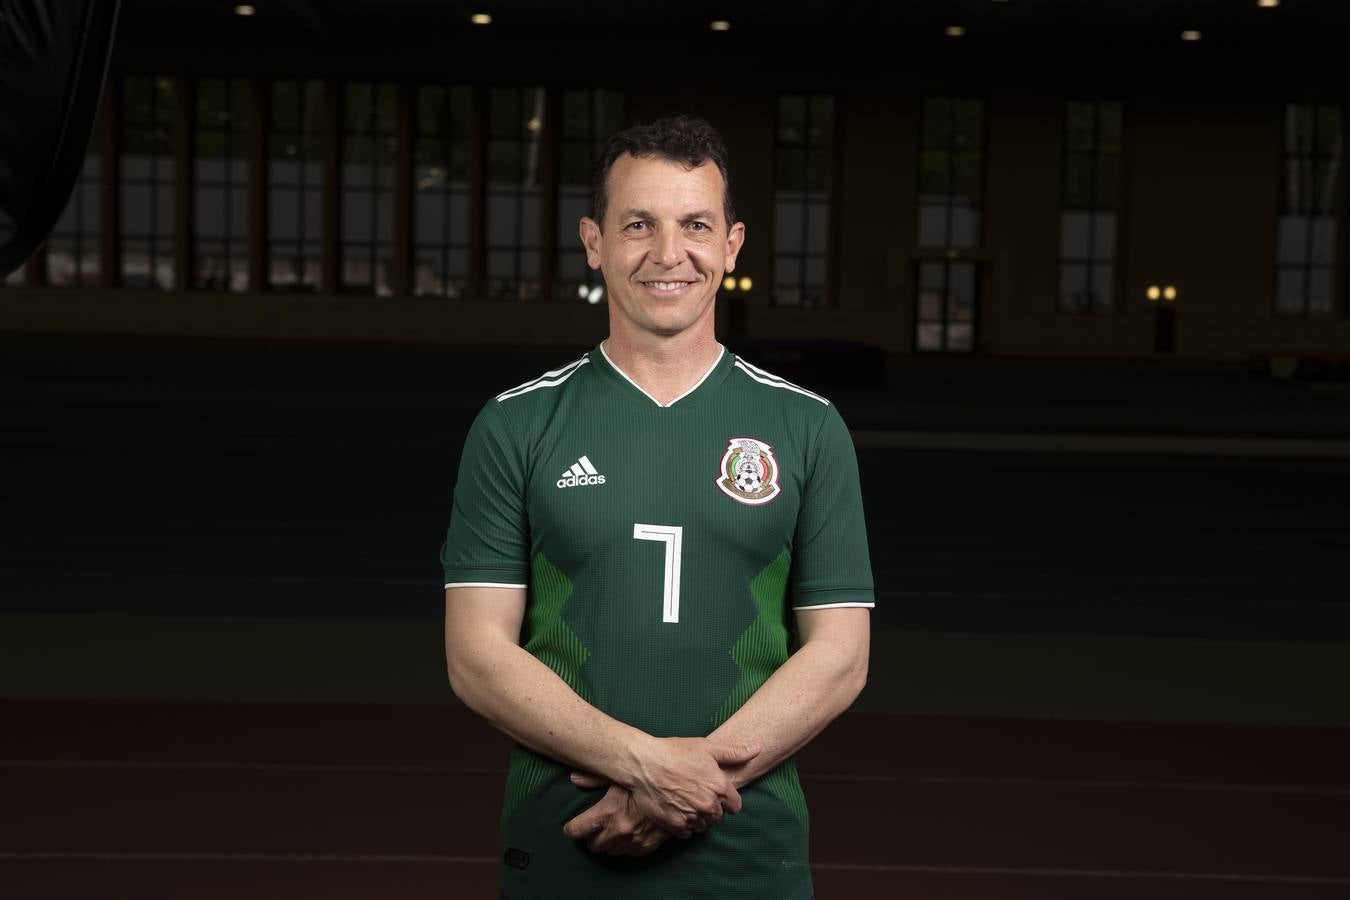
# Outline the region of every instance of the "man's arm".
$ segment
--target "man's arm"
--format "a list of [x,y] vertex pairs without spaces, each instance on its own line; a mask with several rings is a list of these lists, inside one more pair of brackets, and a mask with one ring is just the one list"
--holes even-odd
[[754,746],[747,739],[741,747],[702,738],[659,739],[610,717],[584,701],[561,678],[518,644],[527,599],[524,588],[455,587],[446,589],[445,639],[448,674],[453,691],[466,705],[520,743],[540,753],[598,774],[630,791],[642,814],[670,832],[684,836],[721,819],[724,808],[738,812],[742,801],[723,767],[743,764],[754,757]]
[[[851,704],[865,684],[870,640],[869,610],[865,608],[799,609],[796,620],[802,641],[800,648],[750,697],[742,707],[708,737],[723,741],[754,740],[760,751],[750,762],[725,768],[738,788],[745,786],[794,754]],[[591,851],[625,855],[642,855],[655,849],[661,842],[628,804],[628,795],[620,787],[612,786],[602,801],[573,818],[564,829],[572,837],[587,837]],[[572,778],[581,787],[596,788],[606,786],[606,779],[581,772]]]
[[723,742],[745,741],[752,735],[761,751],[753,760],[729,770],[737,787],[744,786],[783,762],[821,732],[829,723],[852,704],[866,682],[870,637],[869,608],[798,609],[796,619],[802,646],[732,715],[709,736]]

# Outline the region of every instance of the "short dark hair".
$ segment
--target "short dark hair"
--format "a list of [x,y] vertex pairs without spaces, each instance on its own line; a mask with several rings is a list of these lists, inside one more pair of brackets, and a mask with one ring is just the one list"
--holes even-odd
[[659,157],[693,169],[711,160],[722,174],[724,186],[723,206],[727,229],[736,221],[726,147],[719,132],[703,118],[690,115],[680,115],[633,126],[611,136],[603,148],[594,170],[592,206],[594,220],[602,229],[608,201],[608,177],[615,162],[625,154],[640,158]]

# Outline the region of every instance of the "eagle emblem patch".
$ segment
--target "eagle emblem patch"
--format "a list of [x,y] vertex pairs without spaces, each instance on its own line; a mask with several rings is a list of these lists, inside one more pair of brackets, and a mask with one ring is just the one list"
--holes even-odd
[[736,437],[729,440],[727,449],[722,459],[716,484],[726,495],[739,502],[750,505],[757,505],[769,502],[780,493],[778,467],[770,445],[754,438]]

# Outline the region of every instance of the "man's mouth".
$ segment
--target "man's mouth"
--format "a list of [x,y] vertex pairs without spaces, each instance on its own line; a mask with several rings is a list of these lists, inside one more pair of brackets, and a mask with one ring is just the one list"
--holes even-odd
[[641,284],[646,287],[663,292],[681,290],[697,282],[678,278],[677,280],[639,280]]

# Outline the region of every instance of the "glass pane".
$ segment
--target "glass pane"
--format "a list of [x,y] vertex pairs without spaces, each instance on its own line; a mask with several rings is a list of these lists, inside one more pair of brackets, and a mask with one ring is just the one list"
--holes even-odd
[[1088,266],[1078,264],[1061,264],[1060,268],[1058,308],[1063,312],[1076,313],[1087,311],[1090,307],[1088,292]]
[[807,181],[806,170],[807,162],[806,151],[779,147],[776,154],[775,177],[775,188],[780,191],[787,190],[805,190]]
[[1323,212],[1329,212],[1335,209],[1340,167],[1340,156],[1334,158],[1317,160],[1313,163],[1314,193],[1313,203],[1316,211]]
[[928,247],[939,247],[947,245],[948,235],[949,212],[946,206],[921,206],[919,210],[918,225],[918,240],[919,246]]
[[1091,273],[1091,286],[1093,310],[1097,312],[1110,313],[1114,308],[1114,267],[1109,265],[1099,265],[1093,267]]
[[1337,224],[1335,216],[1317,216],[1312,219],[1312,248],[1310,256],[1312,262],[1323,264],[1334,264],[1334,260],[1337,230]]
[[920,162],[919,193],[928,197],[947,196],[952,188],[952,157],[948,152],[939,150],[921,151]]
[[1325,316],[1331,313],[1332,301],[1333,269],[1317,267],[1311,270],[1308,275],[1308,314],[1314,316]]
[[968,351],[973,349],[973,327],[969,324],[952,324],[947,327],[947,350]]
[[827,263],[823,257],[812,256],[805,259],[804,283],[808,288],[823,289],[827,281]]
[[1102,155],[1097,157],[1097,164],[1095,181],[1094,204],[1096,209],[1103,210],[1111,210],[1116,208],[1117,180],[1117,158],[1113,156]]
[[490,179],[497,182],[518,183],[522,181],[523,169],[522,144],[517,141],[491,141],[488,146],[488,174]]
[[809,153],[808,162],[807,185],[809,190],[820,192],[829,192],[832,180],[832,170],[833,158],[830,150],[814,150]]
[[800,253],[804,251],[804,218],[806,210],[806,205],[796,202],[778,200],[775,204],[773,246],[775,253]]
[[820,203],[812,203],[807,210],[807,238],[806,249],[810,252],[823,255],[828,249],[830,225],[830,212],[828,204]]
[[449,136],[450,131],[447,104],[447,92],[445,88],[433,86],[421,86],[416,91],[415,97],[416,117],[416,128],[419,135],[432,136],[444,138]]
[[592,96],[590,91],[567,91],[563,93],[561,118],[563,140],[581,140],[590,141],[593,135],[591,102]]
[[943,349],[943,339],[945,326],[940,323],[921,323],[916,326],[916,348],[921,351],[937,351]]
[[953,136],[953,145],[955,149],[981,150],[983,146],[983,102],[977,99],[967,98],[960,98],[954,101],[955,107],[956,130]]
[[592,145],[588,143],[564,143],[561,148],[560,182],[565,185],[588,185],[592,182],[593,164]]
[[1320,106],[1317,110],[1317,117],[1312,152],[1321,157],[1340,157],[1342,150],[1342,113],[1339,106]]
[[946,288],[946,266],[940,262],[924,262],[919,265],[918,275],[920,288],[944,292]]
[[1285,133],[1285,150],[1288,155],[1308,155],[1312,149],[1315,118],[1313,107],[1306,104],[1289,104],[1286,108]]
[[951,263],[949,275],[949,316],[952,320],[973,321],[976,294],[976,271],[973,263]]
[[1108,260],[1114,260],[1116,243],[1116,214],[1111,212],[1096,214],[1094,218],[1092,259],[1101,261]]
[[832,143],[833,129],[833,113],[834,103],[832,95],[817,94],[811,96],[809,102],[809,111],[810,115],[807,139],[810,144],[816,146],[827,146]]
[[1061,259],[1082,260],[1089,258],[1092,221],[1090,212],[1061,212],[1060,255]]
[[1310,255],[1310,218],[1306,216],[1294,215],[1279,216],[1277,230],[1277,261],[1281,263],[1301,263],[1307,261]]
[[1066,146],[1069,151],[1090,152],[1095,151],[1097,134],[1096,119],[1096,104],[1092,102],[1069,101],[1066,110]]
[[1095,198],[1095,170],[1097,158],[1091,155],[1070,153],[1065,160],[1065,171],[1063,207],[1070,210],[1091,209]]
[[1098,150],[1113,155],[1119,153],[1121,146],[1121,138],[1123,114],[1120,102],[1100,102],[1098,106]]
[[978,153],[959,153],[953,155],[953,195],[973,205],[979,205],[981,201],[982,185],[982,155]]
[[944,299],[942,293],[931,290],[924,290],[919,293],[918,300],[918,316],[920,321],[942,321],[944,317]]
[[300,115],[300,84],[293,81],[276,81],[272,83],[271,102],[271,131],[295,131],[300,129],[302,123]]
[[803,95],[780,95],[778,102],[778,142],[789,144],[799,144],[805,142],[806,136],[807,98]]
[[980,241],[981,212],[977,207],[953,207],[951,214],[951,231],[949,241],[949,246],[957,248],[966,248],[978,246]]
[[948,98],[924,98],[921,116],[922,125],[921,140],[921,149],[950,149],[953,143],[952,100]]
[[517,199],[515,195],[495,192],[488,197],[487,212],[488,225],[487,238],[488,246],[510,246],[515,244],[518,224],[517,207]]
[[1277,280],[1276,308],[1282,314],[1303,315],[1305,296],[1305,271],[1301,268],[1281,268],[1278,273]]

